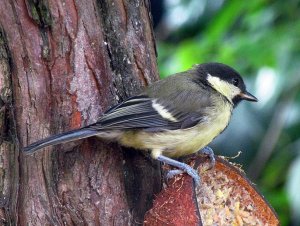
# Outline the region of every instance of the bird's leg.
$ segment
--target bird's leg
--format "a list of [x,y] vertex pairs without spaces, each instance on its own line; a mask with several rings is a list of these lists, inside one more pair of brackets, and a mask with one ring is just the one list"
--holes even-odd
[[[208,156],[210,160],[210,164],[209,169],[210,169],[214,168],[216,160],[215,159],[214,153],[212,149],[209,147],[207,146],[198,151],[198,154],[203,154]],[[172,165],[178,168],[180,168],[175,170],[170,170],[167,175],[167,178],[171,178],[179,174],[186,172],[194,178],[194,179],[196,183],[196,179],[184,169],[176,165],[168,163],[170,165]],[[184,163],[171,159],[171,160],[181,164],[184,164]],[[185,164],[185,165],[192,169],[193,170],[189,165]],[[198,176],[198,172],[197,174],[198,178],[200,179],[200,177]],[[168,157],[162,156],[165,158],[167,158]],[[162,161],[166,163],[168,162]],[[200,181],[199,179],[199,184],[200,182]]]
[[210,160],[210,165],[209,169],[210,169],[214,168],[216,160],[215,161],[215,156],[213,150],[209,147],[207,146],[198,151],[199,154],[203,154],[208,156]]
[[162,155],[157,156],[157,160],[173,166],[179,168],[180,170],[170,170],[167,176],[169,178],[181,173],[185,172],[191,176],[194,180],[195,184],[198,185],[200,184],[200,177],[197,171],[190,166],[182,162],[180,162]]

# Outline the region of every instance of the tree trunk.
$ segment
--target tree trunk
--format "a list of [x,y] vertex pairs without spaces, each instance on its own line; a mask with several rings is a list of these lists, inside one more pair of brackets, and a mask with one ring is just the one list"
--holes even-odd
[[48,136],[84,126],[94,122],[110,107],[138,92],[140,89],[158,78],[155,47],[149,12],[149,4],[147,0],[88,0],[84,1],[74,0],[61,1],[57,0],[9,0],[0,2],[0,153],[0,180],[1,200],[0,218],[2,224],[21,225],[133,225],[142,223],[145,211],[151,206],[153,195],[160,190],[161,185],[159,164],[138,152],[130,150],[122,151],[118,145],[113,143],[109,144],[95,138],[47,148],[33,156],[25,156],[20,152],[21,148],[33,142]]

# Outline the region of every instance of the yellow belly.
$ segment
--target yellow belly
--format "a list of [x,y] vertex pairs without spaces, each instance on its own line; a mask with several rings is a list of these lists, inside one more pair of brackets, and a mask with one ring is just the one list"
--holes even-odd
[[154,157],[157,157],[157,155],[162,154],[169,157],[178,157],[194,153],[201,149],[207,145],[217,136],[225,129],[229,122],[231,115],[232,109],[230,105],[224,105],[222,110],[213,114],[203,122],[191,128],[187,129],[177,130],[173,130],[156,133],[151,132],[135,131],[130,131],[125,133],[120,137],[119,142],[125,146],[133,147],[137,149],[150,150],[155,151]]

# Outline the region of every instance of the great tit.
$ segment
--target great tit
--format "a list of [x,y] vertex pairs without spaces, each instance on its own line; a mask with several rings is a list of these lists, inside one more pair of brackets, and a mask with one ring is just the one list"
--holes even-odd
[[146,88],[140,95],[134,96],[106,111],[103,116],[99,118],[97,122],[82,128],[49,137],[31,144],[23,149],[26,153],[31,154],[47,146],[73,141],[93,136],[112,141],[116,141],[125,146],[141,150],[149,150],[153,158],[165,163],[176,167],[192,176],[197,184],[201,181],[197,172],[190,166],[174,159],[194,153],[200,150],[208,154],[213,158],[211,151],[205,147],[228,126],[233,110],[242,100],[255,101],[258,99],[248,92],[241,76],[232,68],[226,65],[219,63],[207,63],[194,66],[192,69],[168,77],[162,80],[155,82]]

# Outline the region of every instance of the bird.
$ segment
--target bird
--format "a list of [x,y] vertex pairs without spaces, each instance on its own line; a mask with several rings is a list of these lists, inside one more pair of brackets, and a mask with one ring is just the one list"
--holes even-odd
[[193,178],[196,184],[200,184],[200,178],[196,170],[187,164],[177,159],[198,152],[206,154],[215,162],[212,149],[207,146],[220,134],[225,130],[231,119],[233,109],[243,100],[257,102],[257,98],[246,90],[246,86],[240,74],[230,66],[214,62],[195,65],[189,70],[172,75],[153,83],[144,89],[141,93],[126,100],[110,108],[94,123],[84,127],[48,137],[33,143],[22,149],[25,153],[30,155],[45,147],[95,136],[105,140],[118,142],[123,146],[150,152],[152,158],[177,168],[169,175],[185,172]]

